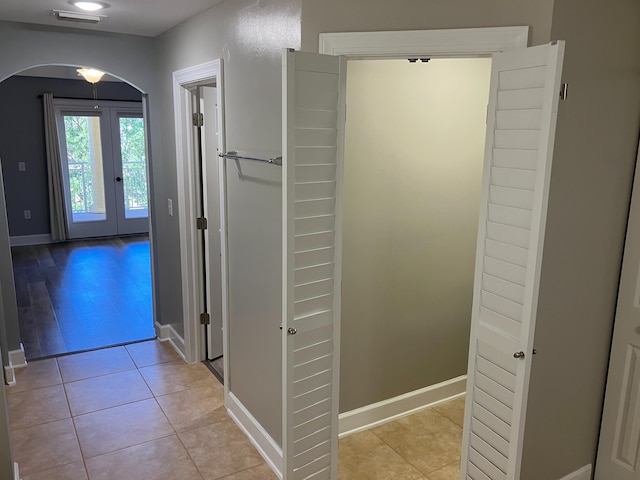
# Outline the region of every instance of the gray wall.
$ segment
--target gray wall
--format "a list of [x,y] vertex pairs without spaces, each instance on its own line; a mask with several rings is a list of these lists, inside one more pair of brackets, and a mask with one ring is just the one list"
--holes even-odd
[[[227,149],[267,158],[281,154],[281,52],[284,47],[300,48],[300,7],[297,1],[283,0],[262,1],[248,0],[224,1],[157,38],[157,46],[160,84],[163,151],[167,159],[164,189],[167,196],[175,199],[177,194],[175,178],[175,149],[171,75],[174,71],[218,58],[223,58],[225,73],[226,131]],[[278,443],[282,442],[281,391],[281,334],[279,327],[281,320],[281,169],[275,166],[250,162],[228,162],[229,311],[230,371],[225,373],[231,390]],[[166,261],[165,266],[179,279],[180,269],[178,256],[163,251],[159,253]],[[163,231],[170,243],[178,244],[178,217],[173,217]],[[172,295],[175,290],[160,290],[160,296]],[[181,312],[176,311],[174,318],[181,319]]]
[[[13,479],[13,458],[11,442],[6,393],[4,382],[0,382],[0,478],[7,479]],[[0,320],[2,321],[3,317],[2,301],[0,297]],[[0,286],[2,286],[2,282],[0,280]],[[1,352],[4,356],[4,351]]]
[[535,345],[539,353],[534,358],[525,433],[522,480],[531,480],[559,478],[594,460],[596,450],[625,231],[640,125],[640,3],[635,0],[555,0],[552,37],[567,40],[563,80],[569,83],[569,98],[560,104],[545,240]]
[[[47,174],[42,99],[37,96],[49,91],[57,98],[72,98],[89,99],[93,98],[92,85],[83,80],[72,80],[19,76],[14,76],[0,83],[0,103],[3,112],[0,116],[0,154],[4,176],[7,212],[10,236],[35,235],[50,233],[48,198]],[[99,99],[114,100],[140,101],[141,95],[139,91],[125,83],[101,82],[97,90]],[[17,164],[22,161],[26,163],[26,171],[20,172]],[[22,213],[27,209],[31,211],[31,219],[27,221]]]
[[341,366],[340,411],[345,412],[466,374],[467,368],[478,217],[481,188],[491,59],[433,59],[428,63],[410,63],[405,60],[349,60],[347,79],[347,117],[345,140],[342,306],[342,344]]
[[[19,348],[20,344],[20,336],[17,319],[18,314],[14,281],[13,274],[13,268],[8,231],[6,211],[3,207],[5,198],[4,191],[4,186],[1,158],[0,161],[0,285],[1,289],[0,302],[0,347],[2,355],[2,365],[8,365],[8,352]],[[4,384],[4,373],[1,368],[2,374],[0,378],[0,383]]]
[[302,0],[302,50],[318,52],[318,33],[329,32],[407,30],[489,27],[526,25],[530,26],[530,43],[537,44],[548,42],[550,32],[553,0],[494,0],[487,2],[472,0],[348,0]]

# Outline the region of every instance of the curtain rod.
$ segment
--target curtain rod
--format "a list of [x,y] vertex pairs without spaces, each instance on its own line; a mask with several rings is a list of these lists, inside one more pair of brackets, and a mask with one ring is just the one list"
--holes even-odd
[[242,156],[237,153],[239,152],[233,151],[228,152],[219,154],[219,157],[228,159],[237,160],[248,160],[268,163],[273,164],[278,166],[282,166],[282,157],[280,156],[274,158],[266,159],[259,158],[253,157]]
[[[83,100],[94,101],[94,98],[82,97],[58,97],[54,95],[53,99],[68,100]],[[97,101],[124,102],[139,103],[143,100],[126,100],[114,99],[102,98],[98,98]],[[42,98],[44,94],[38,94],[36,98]]]

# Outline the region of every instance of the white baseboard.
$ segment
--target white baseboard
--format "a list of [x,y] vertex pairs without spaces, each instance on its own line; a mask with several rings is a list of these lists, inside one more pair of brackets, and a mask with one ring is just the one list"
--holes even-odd
[[413,413],[427,407],[432,406],[459,397],[465,393],[467,376],[463,375],[440,383],[350,411],[339,415],[339,434],[340,438],[396,419]]
[[578,470],[567,475],[558,480],[591,480],[592,476],[592,465],[588,464]]
[[11,366],[15,368],[19,368],[27,366],[27,362],[24,350],[23,344],[20,344],[20,348],[16,350],[12,350],[8,352],[9,361]]
[[15,236],[10,236],[10,246],[24,246],[44,244],[48,244],[53,243],[53,241],[50,234],[39,234],[35,235]]
[[23,345],[20,343],[20,349],[14,350],[8,352],[9,361],[9,365],[4,367],[5,385],[15,385],[16,381],[15,374],[15,368],[21,368],[27,366],[27,363]]
[[247,436],[280,480],[283,478],[283,454],[282,450],[273,439],[251,414],[234,394],[230,392],[227,397],[226,406],[228,412],[231,417],[239,427]]
[[18,463],[16,462],[14,462],[14,479],[16,480],[20,480],[19,474],[19,470]]
[[182,359],[186,361],[185,354],[184,356],[185,349],[185,345],[184,340],[175,330],[172,325],[162,325],[157,322],[155,322],[154,326],[157,334],[158,340],[162,342],[169,342]]
[[11,366],[5,366],[4,369],[4,375],[5,385],[11,386],[16,384],[15,371],[15,369]]

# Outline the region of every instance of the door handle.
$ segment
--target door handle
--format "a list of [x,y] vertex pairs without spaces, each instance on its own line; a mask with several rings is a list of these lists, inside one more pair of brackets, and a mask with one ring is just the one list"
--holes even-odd
[[117,182],[121,182],[122,180],[123,179],[119,176],[118,175],[115,179]]
[[[297,332],[296,328],[290,327],[287,329],[287,333],[290,335],[295,335]],[[281,331],[283,329],[283,325],[281,323],[279,327]]]
[[525,353],[521,351],[520,351],[513,354],[514,358],[518,359],[523,358],[525,357]]

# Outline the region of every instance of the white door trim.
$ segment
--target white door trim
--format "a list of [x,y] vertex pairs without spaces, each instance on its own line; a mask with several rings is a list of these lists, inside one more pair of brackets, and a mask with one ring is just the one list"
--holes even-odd
[[[371,32],[325,33],[320,34],[320,53],[345,56],[350,59],[405,58],[412,56],[468,57],[489,56],[499,52],[524,48],[528,45],[528,26],[462,29],[394,32]],[[337,277],[335,282],[342,282]]]
[[[204,360],[204,328],[200,325],[198,308],[199,302],[198,253],[196,229],[196,212],[195,193],[196,179],[192,122],[192,105],[189,88],[194,86],[215,83],[217,88],[219,139],[218,147],[222,152],[225,148],[223,70],[222,60],[219,59],[173,72],[173,88],[176,146],[176,158],[180,244],[181,279],[184,331],[185,358],[188,362],[193,363]],[[226,208],[226,188],[223,162],[219,162],[220,175],[219,179],[221,227],[222,280],[222,309],[224,368],[228,372],[228,354],[227,301],[228,295]],[[228,395],[228,381],[225,385],[225,396]]]
[[413,55],[435,57],[440,56],[453,57],[487,56],[497,52],[527,47],[529,26],[513,26],[511,27],[498,27],[459,29],[412,31],[320,33],[320,53],[346,56],[351,59],[408,57]]

